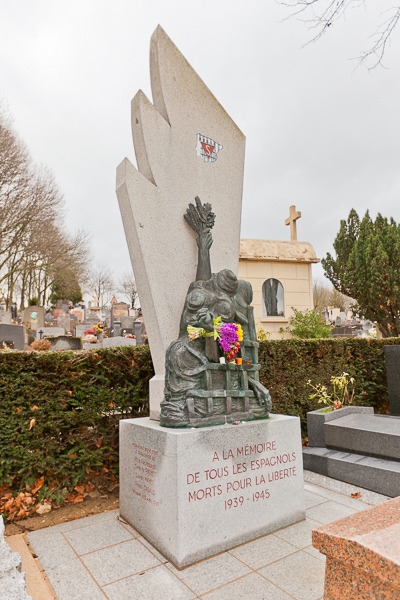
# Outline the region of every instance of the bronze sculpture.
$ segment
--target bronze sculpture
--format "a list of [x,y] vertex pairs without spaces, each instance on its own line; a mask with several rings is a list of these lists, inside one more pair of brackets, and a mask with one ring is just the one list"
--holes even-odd
[[[216,218],[209,203],[202,205],[200,199],[196,197],[196,205],[190,204],[184,217],[191,228],[197,233],[198,257],[196,280],[190,284],[180,322],[179,339],[171,343],[166,353],[165,393],[161,408],[160,425],[171,427],[204,426],[238,420],[251,420],[257,418],[268,418],[272,403],[268,390],[259,383],[258,344],[256,337],[252,303],[252,289],[250,283],[238,279],[232,271],[225,269],[215,274],[211,272],[210,250],[212,243],[211,230]],[[221,340],[223,331],[229,339]],[[236,360],[230,360],[240,352]],[[236,339],[235,344],[229,341]]]

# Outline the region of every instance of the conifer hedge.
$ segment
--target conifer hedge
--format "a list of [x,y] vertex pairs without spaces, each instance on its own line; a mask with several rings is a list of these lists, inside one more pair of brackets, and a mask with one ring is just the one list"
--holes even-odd
[[[9,484],[14,491],[34,483],[38,478],[45,477],[44,494],[72,488],[86,477],[88,470],[98,470],[105,467],[116,472],[118,467],[118,423],[121,418],[148,416],[148,382],[154,373],[148,346],[115,348],[77,352],[0,352],[0,487]],[[260,343],[261,382],[270,390],[273,402],[273,412],[300,416],[305,435],[306,412],[319,407],[308,400],[311,390],[307,385],[308,379],[314,383],[329,384],[331,375],[340,375],[344,372],[355,378],[356,391],[355,404],[373,406],[376,412],[386,413],[388,406],[384,352],[384,345],[400,343],[398,339],[373,340],[344,338],[346,339],[265,341]]]
[[308,379],[314,384],[330,386],[330,379],[332,375],[338,376],[345,372],[355,379],[355,397],[352,405],[372,406],[377,413],[388,413],[388,397],[384,351],[384,345],[400,344],[399,338],[387,338],[382,340],[358,338],[332,338],[328,339],[303,340],[295,339],[260,342],[259,359],[261,365],[260,378],[262,382],[270,391],[273,403],[273,412],[299,416],[302,423],[303,434],[306,435],[306,411],[324,407],[315,401],[310,401],[309,396],[312,391],[307,384]]
[[43,496],[49,490],[71,490],[78,482],[82,481],[89,470],[99,470],[102,466],[116,471],[118,463],[118,423],[120,418],[132,418],[148,415],[148,381],[154,373],[148,347],[119,347],[95,351],[71,352],[0,352],[0,487],[9,484],[12,489],[19,489],[27,485],[32,486],[37,479],[44,476],[46,484],[42,492]]

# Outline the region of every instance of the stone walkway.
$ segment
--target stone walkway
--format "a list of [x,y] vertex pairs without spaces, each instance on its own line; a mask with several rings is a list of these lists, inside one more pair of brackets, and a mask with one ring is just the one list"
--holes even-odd
[[[118,511],[104,513],[29,533],[27,537],[32,550],[37,556],[43,569],[42,579],[47,577],[53,589],[49,588],[47,597],[37,580],[30,585],[30,567],[26,568],[28,591],[35,600],[173,600],[244,600],[319,600],[323,597],[325,557],[311,546],[312,529],[383,502],[388,498],[309,472],[305,471],[306,520],[232,549],[179,571],[128,524],[119,518]],[[351,493],[361,491],[361,498],[352,498]],[[38,561],[34,561],[37,572]]]

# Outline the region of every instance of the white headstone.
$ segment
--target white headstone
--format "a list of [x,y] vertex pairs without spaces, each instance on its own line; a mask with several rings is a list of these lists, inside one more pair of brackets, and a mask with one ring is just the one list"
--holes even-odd
[[187,207],[198,195],[202,203],[210,202],[216,215],[211,252],[211,262],[214,273],[226,267],[237,273],[238,265],[244,160],[245,137],[193,69],[161,28],[157,27],[151,39],[150,67],[153,103],[139,90],[132,102],[132,129],[137,165],[137,169],[126,158],[117,168],[117,194],[146,326],[156,375],[150,382],[150,414],[153,419],[158,417],[160,403],[163,399],[165,351],[170,343],[178,337],[180,318],[188,287],[196,277],[197,248],[194,234],[183,218]]

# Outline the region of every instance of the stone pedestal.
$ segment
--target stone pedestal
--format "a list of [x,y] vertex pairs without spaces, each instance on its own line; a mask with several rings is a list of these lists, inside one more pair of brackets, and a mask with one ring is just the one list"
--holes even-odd
[[272,415],[266,420],[224,425],[199,429],[168,429],[147,418],[120,421],[120,514],[177,567],[182,567],[303,519],[305,515],[300,424],[298,418],[281,415]]

